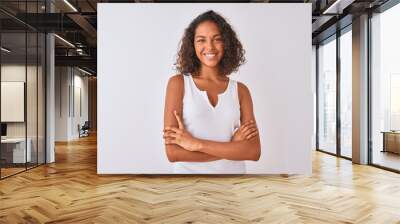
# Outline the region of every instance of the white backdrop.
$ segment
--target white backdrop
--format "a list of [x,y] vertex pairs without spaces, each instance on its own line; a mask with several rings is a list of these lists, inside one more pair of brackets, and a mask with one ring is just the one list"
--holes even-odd
[[239,80],[246,84],[252,93],[255,114],[260,132],[261,144],[261,159],[256,162],[247,162],[247,173],[264,174],[286,173],[291,174],[311,174],[311,164],[312,138],[314,128],[313,115],[313,99],[311,69],[311,4],[266,4],[262,3],[236,4],[154,4],[150,3],[136,4],[107,4],[98,4],[98,166],[98,174],[161,174],[172,173],[172,164],[167,160],[162,137],[164,100],[166,85],[169,78],[176,73],[173,68],[180,40],[185,29],[196,16],[211,9],[223,15],[236,31],[246,51],[247,63],[231,78]]

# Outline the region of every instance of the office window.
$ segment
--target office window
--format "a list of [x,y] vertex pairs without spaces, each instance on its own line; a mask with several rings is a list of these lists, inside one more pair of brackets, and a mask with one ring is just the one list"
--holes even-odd
[[400,76],[400,65],[399,61],[400,53],[400,34],[399,30],[400,18],[400,5],[397,5],[381,13],[376,14],[371,18],[372,46],[372,50],[371,94],[372,98],[370,103],[372,104],[371,118],[372,122],[371,126],[372,140],[372,163],[378,165],[393,169],[400,170]]
[[321,150],[332,153],[336,153],[336,40],[333,36],[330,41],[319,45],[318,50],[318,110],[318,116],[319,120],[318,125],[318,148]]
[[350,158],[352,157],[352,37],[351,26],[344,30],[340,37],[340,119],[341,123],[340,128],[340,133],[341,145],[340,150],[341,156],[344,156]]

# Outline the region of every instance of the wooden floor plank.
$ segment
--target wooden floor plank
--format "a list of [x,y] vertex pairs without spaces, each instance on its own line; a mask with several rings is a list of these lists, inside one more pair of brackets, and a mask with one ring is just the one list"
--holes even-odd
[[56,144],[56,163],[42,166],[0,181],[0,223],[212,223],[400,223],[400,175],[369,166],[354,165],[349,161],[318,152],[313,153],[313,174],[309,176],[293,175],[294,176],[272,175],[201,176],[191,175],[183,177],[168,175],[108,175],[100,176],[96,174],[96,136],[80,139],[80,141]]

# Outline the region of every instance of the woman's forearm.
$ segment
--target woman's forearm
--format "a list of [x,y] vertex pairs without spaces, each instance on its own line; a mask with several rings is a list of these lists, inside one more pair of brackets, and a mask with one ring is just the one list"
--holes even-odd
[[219,142],[206,140],[198,139],[200,143],[200,147],[198,151],[204,153],[217,157],[230,160],[250,160],[257,161],[260,156],[260,141],[258,136],[248,140],[228,142]]
[[189,151],[184,149],[178,145],[166,145],[166,151],[168,159],[171,162],[206,162],[213,161],[221,159],[221,158],[201,152],[195,151]]

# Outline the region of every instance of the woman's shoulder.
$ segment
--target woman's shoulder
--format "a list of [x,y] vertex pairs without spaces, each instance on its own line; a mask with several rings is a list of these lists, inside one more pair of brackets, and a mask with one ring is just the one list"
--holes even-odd
[[175,74],[169,78],[167,87],[167,91],[170,92],[182,93],[184,88],[184,75],[182,74]]
[[178,85],[183,85],[185,75],[186,76],[188,75],[180,74],[175,74],[170,77],[168,82],[171,84]]
[[246,91],[248,92],[249,90],[247,86],[243,83],[239,81],[236,81],[238,87],[238,91],[245,92],[243,91],[247,92]]
[[173,75],[169,78],[168,83],[168,85],[183,85],[184,75],[182,74],[177,74]]
[[239,81],[235,81],[237,82],[237,85],[239,97],[241,100],[244,97],[246,97],[250,95],[250,92],[247,86],[243,83]]

